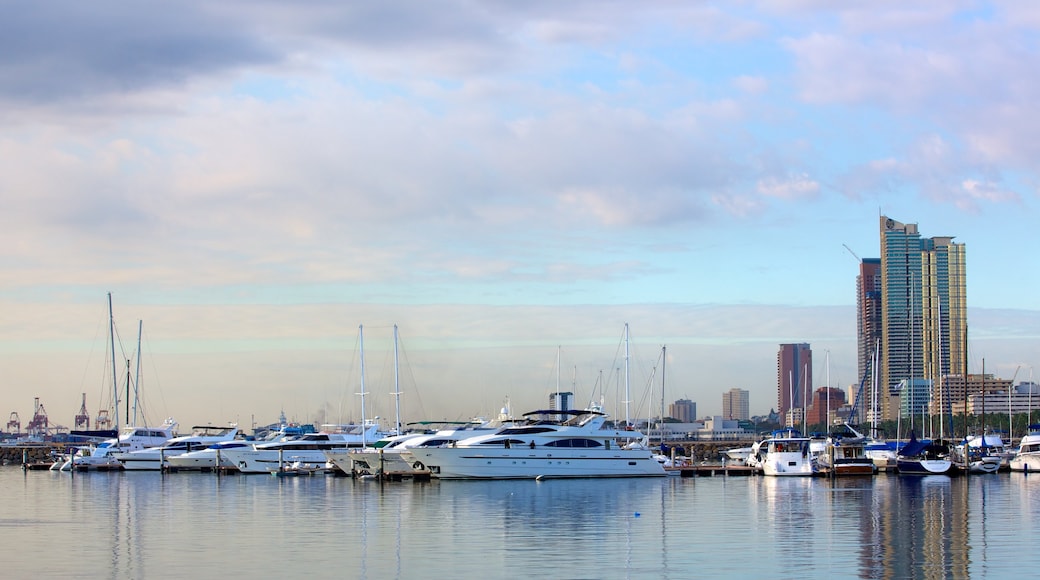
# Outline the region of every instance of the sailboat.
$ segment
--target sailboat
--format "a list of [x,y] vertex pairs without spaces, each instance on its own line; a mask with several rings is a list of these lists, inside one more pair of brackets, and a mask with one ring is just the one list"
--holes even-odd
[[[61,471],[78,470],[119,470],[124,467],[116,458],[115,453],[135,451],[164,444],[176,435],[177,422],[169,417],[160,427],[137,427],[136,422],[136,390],[134,407],[135,411],[133,423],[125,426],[120,432],[118,407],[119,395],[119,386],[115,360],[115,332],[111,293],[108,293],[109,335],[112,356],[113,398],[115,408],[116,431],[120,433],[118,437],[106,440],[95,446],[81,446],[57,466]],[[129,359],[127,365],[127,388],[129,392],[130,377]],[[139,322],[138,357],[140,357],[140,326]],[[128,409],[127,417],[131,416]]]
[[925,475],[948,474],[952,471],[952,462],[949,456],[947,446],[934,443],[928,440],[918,440],[916,434],[912,428],[910,438],[907,442],[898,452],[897,469],[900,475]]

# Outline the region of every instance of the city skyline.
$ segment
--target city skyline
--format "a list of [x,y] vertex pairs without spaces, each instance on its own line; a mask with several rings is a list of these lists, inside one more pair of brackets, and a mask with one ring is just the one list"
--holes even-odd
[[[392,417],[395,391],[409,420],[494,416],[507,400],[516,413],[542,407],[559,382],[579,406],[596,399],[614,416],[654,414],[665,398],[698,400],[702,416],[720,415],[723,391],[747,389],[753,416],[777,405],[777,344],[806,342],[815,350],[812,391],[830,368],[831,386],[843,388],[860,380],[855,281],[862,258],[879,257],[878,217],[918,222],[930,237],[954,236],[968,247],[967,366],[1028,380],[1040,348],[1039,271],[1029,249],[1036,228],[1040,163],[1035,136],[1040,8],[1024,2],[834,4],[778,1],[717,5],[650,0],[634,6],[619,2],[316,4],[288,7],[232,0],[89,4],[12,3],[0,25],[0,201],[0,413],[16,411],[25,423],[38,396],[53,424],[71,426],[85,393],[88,411],[96,414],[113,389],[106,360],[107,292],[113,293],[118,375],[136,358],[138,321],[142,321],[141,407],[151,422],[267,424],[284,412],[298,421],[358,419],[365,391],[365,414]],[[395,383],[391,334],[395,323],[401,332],[400,386]],[[358,328],[365,327],[366,381],[361,385]],[[621,339],[626,323],[632,331],[627,374]]]

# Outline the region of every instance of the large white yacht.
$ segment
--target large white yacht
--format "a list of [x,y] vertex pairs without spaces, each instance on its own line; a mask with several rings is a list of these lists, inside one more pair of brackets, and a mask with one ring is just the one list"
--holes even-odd
[[1011,459],[1009,463],[1011,471],[1030,472],[1040,472],[1040,424],[1029,425],[1027,435],[1022,437],[1018,451]]
[[642,445],[625,445],[643,439],[643,434],[632,430],[610,428],[605,425],[607,416],[598,409],[584,410],[542,410],[525,413],[526,423],[503,428],[492,434],[479,435],[439,447],[411,448],[409,453],[429,471],[432,477],[443,479],[516,479],[622,477],[664,477],[666,473],[662,465],[654,459],[652,450]]
[[162,445],[172,438],[176,436],[177,422],[169,417],[160,427],[145,427],[137,426],[125,427],[118,438],[107,440],[93,447],[81,447],[60,465],[59,470],[66,471],[73,469],[80,470],[115,470],[122,469],[122,464],[114,457],[118,453],[127,452]]
[[231,441],[237,438],[240,432],[237,424],[231,424],[227,426],[214,426],[210,425],[194,426],[191,434],[172,438],[161,445],[133,451],[115,453],[114,457],[122,464],[124,469],[130,471],[161,470],[170,458],[195,450],[205,449],[216,443]]
[[222,461],[234,466],[242,473],[276,473],[291,465],[300,468],[323,468],[328,462],[325,452],[331,450],[363,447],[378,440],[385,435],[376,422],[366,421],[364,425],[351,425],[335,430],[325,430],[279,441],[257,443],[249,447],[243,447],[221,450]]

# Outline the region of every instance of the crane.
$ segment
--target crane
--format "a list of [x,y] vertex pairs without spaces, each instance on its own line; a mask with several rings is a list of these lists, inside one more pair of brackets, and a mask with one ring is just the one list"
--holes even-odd
[[854,257],[857,259],[855,260],[862,262],[862,260],[848,245],[843,243],[843,247]]

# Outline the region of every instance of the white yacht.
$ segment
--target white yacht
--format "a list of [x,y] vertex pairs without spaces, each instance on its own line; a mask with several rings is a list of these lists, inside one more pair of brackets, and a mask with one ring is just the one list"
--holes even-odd
[[369,442],[375,442],[385,435],[376,422],[367,422],[363,425],[352,425],[333,432],[325,431],[310,433],[280,441],[257,443],[249,447],[243,447],[221,450],[222,462],[235,466],[241,473],[276,473],[283,470],[290,464],[302,469],[324,467],[328,462],[325,452],[330,450],[365,447]]
[[248,439],[236,438],[231,440],[215,443],[206,448],[188,452],[167,458],[166,463],[171,471],[209,470],[215,468],[219,457],[220,466],[229,469],[235,468],[222,453],[227,449],[242,448],[247,447],[251,449],[254,444],[278,441],[283,441],[291,437],[297,437],[306,433],[314,433],[314,428],[310,425],[302,426],[283,422],[276,430],[274,425],[263,428],[262,437],[255,439]]
[[609,428],[605,425],[607,416],[598,409],[584,410],[542,410],[525,413],[526,422],[504,428],[493,433],[468,438],[440,447],[410,448],[409,453],[429,470],[432,477],[442,479],[516,479],[622,477],[657,477],[666,475],[664,468],[653,456],[652,450],[642,445],[625,446],[629,442],[643,440],[643,434],[632,430]]
[[811,476],[814,472],[813,462],[810,453],[810,438],[802,436],[797,430],[791,429],[774,432],[773,437],[763,442],[766,448],[761,461],[761,470],[764,475],[773,476]]
[[170,418],[158,427],[125,427],[118,438],[105,441],[93,447],[81,447],[60,465],[60,470],[67,471],[72,469],[81,470],[117,470],[122,469],[122,465],[116,458],[117,453],[133,451],[161,445],[176,436],[177,422]]
[[231,441],[237,438],[240,432],[237,424],[231,424],[227,426],[214,426],[210,425],[194,426],[191,434],[173,438],[158,446],[132,451],[115,453],[114,457],[122,464],[124,469],[130,471],[157,471],[162,469],[170,458],[192,451],[204,449],[214,444]]
[[1027,435],[1022,437],[1018,451],[1010,461],[1009,463],[1011,471],[1026,472],[1040,472],[1040,424],[1029,425]]
[[326,451],[326,457],[342,471],[359,475],[408,474],[424,471],[425,467],[411,455],[412,448],[438,447],[481,434],[492,433],[501,428],[501,424],[492,424],[482,420],[475,420],[470,422],[455,423],[456,427],[430,431],[414,432],[388,438],[376,443],[372,448],[360,449],[345,449]]

